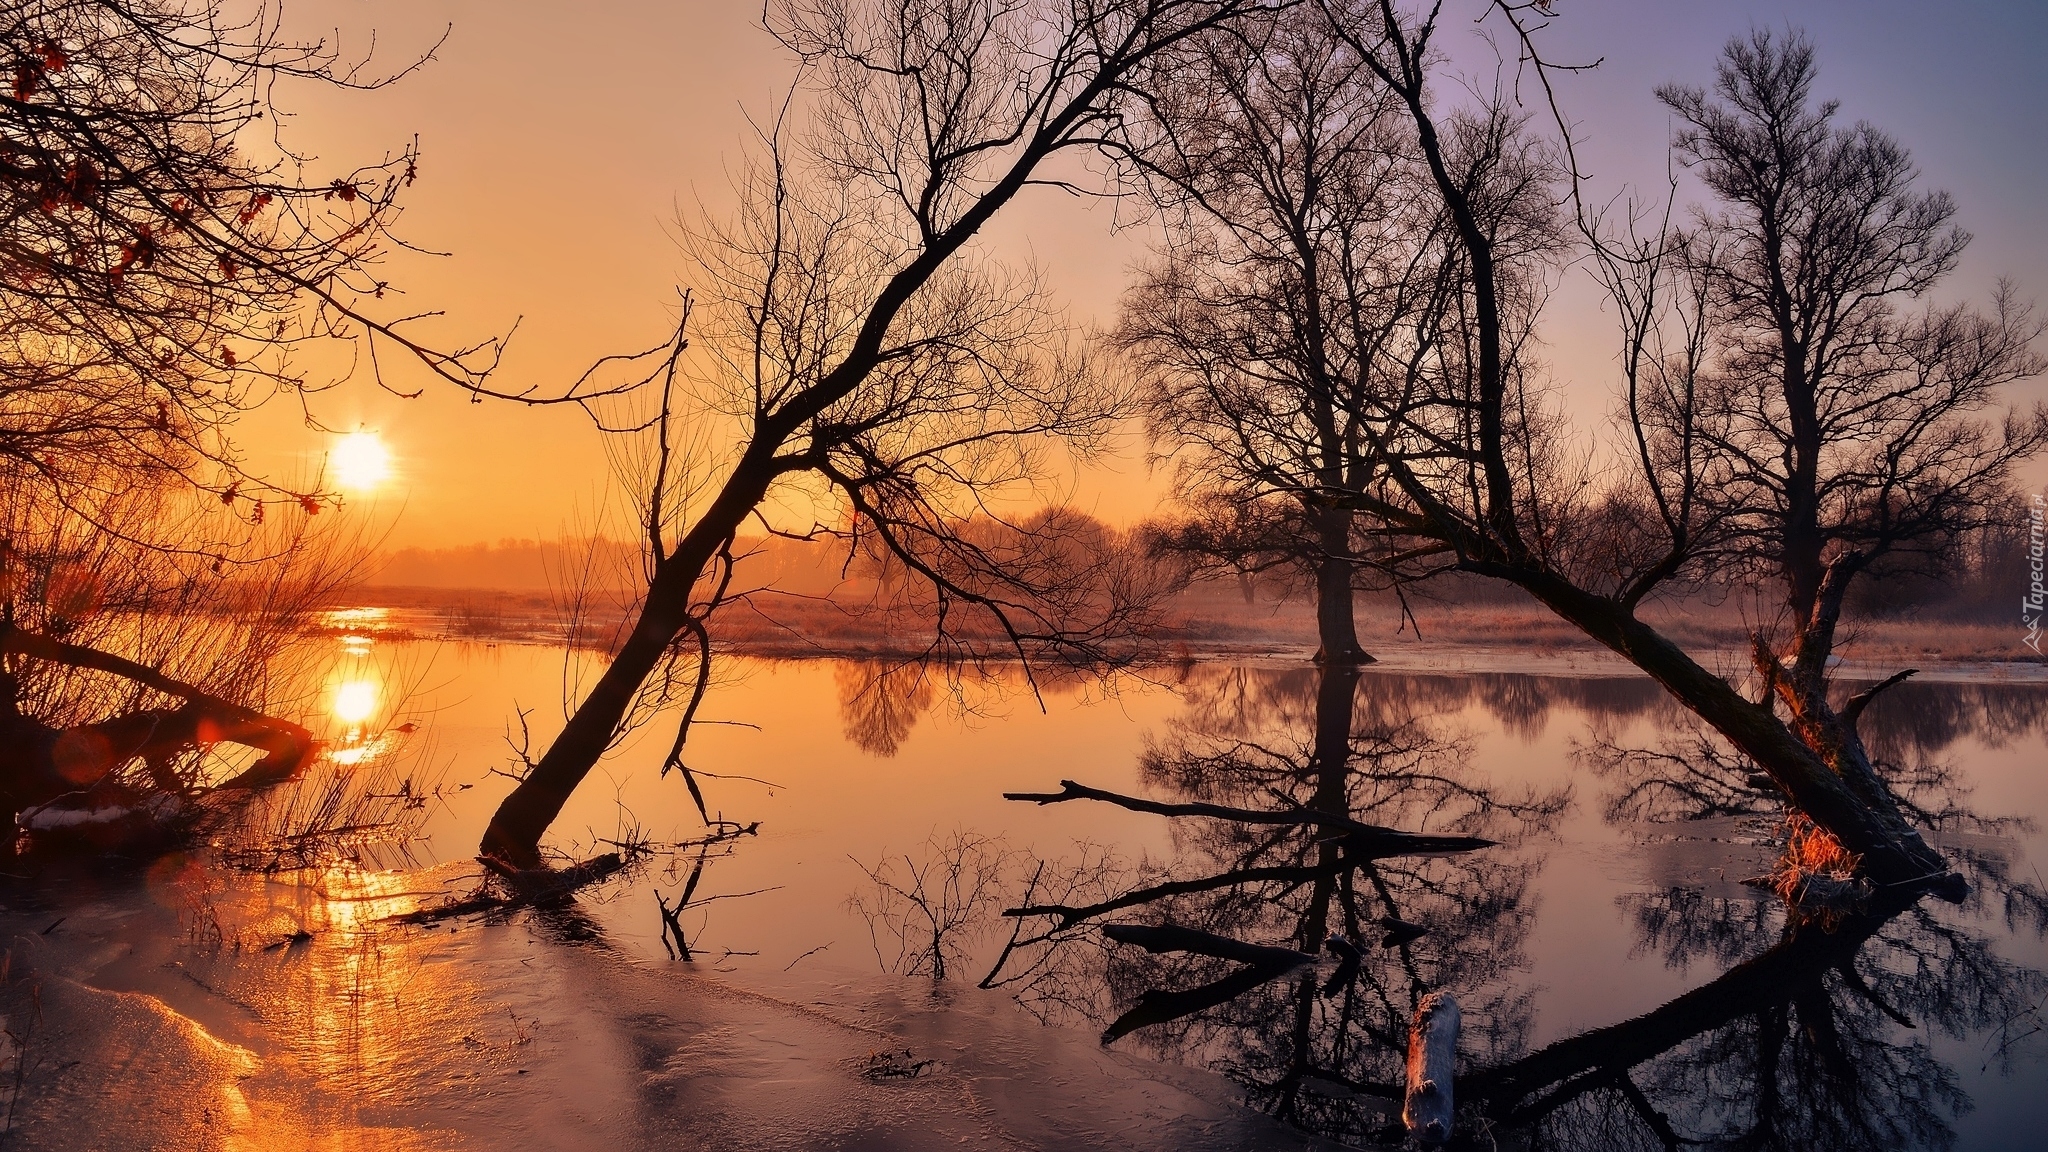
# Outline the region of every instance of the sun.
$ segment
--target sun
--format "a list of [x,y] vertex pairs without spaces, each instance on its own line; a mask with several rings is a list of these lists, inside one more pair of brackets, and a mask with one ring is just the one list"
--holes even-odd
[[389,477],[391,458],[388,448],[375,432],[360,431],[343,436],[330,452],[329,461],[336,483],[345,490],[360,493],[372,492]]

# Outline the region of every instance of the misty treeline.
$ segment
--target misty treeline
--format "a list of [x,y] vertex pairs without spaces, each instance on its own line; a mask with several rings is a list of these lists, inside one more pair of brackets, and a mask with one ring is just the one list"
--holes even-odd
[[[683,226],[690,271],[666,340],[608,358],[553,393],[496,384],[497,339],[442,349],[412,335],[430,315],[391,306],[376,260],[417,161],[408,147],[363,167],[332,170],[287,148],[268,101],[287,82],[373,88],[396,78],[202,2],[45,0],[10,11],[5,130],[8,486],[19,513],[9,562],[52,585],[65,523],[120,541],[181,590],[233,569],[252,588],[310,547],[268,540],[315,541],[320,484],[245,476],[226,434],[235,415],[271,397],[318,411],[291,353],[309,341],[354,348],[368,386],[387,384],[378,356],[400,355],[481,401],[578,405],[609,432],[635,550],[619,583],[592,548],[570,588],[625,587],[606,663],[491,821],[482,850],[515,869],[539,865],[541,837],[581,781],[632,729],[659,719],[675,727],[661,770],[680,769],[702,811],[687,740],[710,679],[717,625],[768,595],[747,564],[770,537],[831,545],[925,624],[923,651],[958,663],[1022,657],[1027,668],[1124,660],[1189,575],[1313,589],[1324,664],[1362,664],[1354,594],[1421,595],[1442,580],[1514,588],[1648,673],[1881,885],[1960,885],[1905,816],[1856,729],[1871,692],[1848,697],[1829,674],[1844,615],[1956,577],[1964,555],[1990,586],[2015,507],[2012,468],[2048,443],[2048,413],[2003,408],[1999,390],[2039,373],[2038,323],[2013,287],[1974,307],[1938,295],[1969,239],[1896,141],[1817,96],[1814,48],[1795,32],[1755,32],[1729,42],[1707,87],[1656,90],[1674,126],[1670,188],[1592,189],[1583,176],[1544,30],[1571,10],[1493,0],[1427,7],[1371,0],[775,0],[763,20],[796,75],[736,171],[737,210]],[[1061,195],[1110,197],[1158,241],[1107,332],[1078,331],[1030,268],[996,260],[981,233],[1013,200]],[[1591,271],[1614,319],[1615,417],[1595,425],[1540,359],[1544,307],[1559,278]],[[1072,468],[1111,448],[1134,415],[1176,483],[1175,505],[1147,530],[1118,532],[1060,508]],[[1694,595],[1740,605],[1751,634],[1750,670],[1725,679],[1658,630],[1646,608]],[[143,497],[193,511],[166,536],[121,531],[114,506]],[[1478,80],[1453,67],[1443,32],[1477,27],[1494,59]]]

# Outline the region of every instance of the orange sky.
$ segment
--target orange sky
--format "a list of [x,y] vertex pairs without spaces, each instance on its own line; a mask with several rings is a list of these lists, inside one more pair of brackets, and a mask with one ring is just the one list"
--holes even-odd
[[[748,0],[628,0],[577,6],[523,0],[387,0],[317,5],[302,1],[290,16],[302,33],[339,19],[346,43],[362,46],[375,28],[381,57],[396,63],[454,29],[433,63],[391,88],[377,93],[286,92],[292,142],[322,157],[313,175],[324,183],[349,159],[374,159],[418,133],[424,158],[399,233],[447,258],[395,257],[389,271],[411,306],[448,313],[438,332],[450,339],[484,336],[521,321],[499,385],[560,387],[594,357],[658,342],[684,265],[672,238],[678,216],[730,203],[728,171],[748,145],[745,110],[770,108],[787,69]],[[2014,275],[2032,295],[2048,291],[2048,244],[2035,212],[2039,178],[2048,177],[2048,143],[2033,119],[2048,92],[2019,49],[2047,22],[2031,5],[1991,5],[1928,31],[1924,6],[1883,2],[1678,4],[1669,0],[1562,0],[1559,50],[1608,58],[1599,73],[1572,82],[1565,99],[1584,123],[1596,181],[1610,192],[1624,180],[1659,180],[1667,124],[1648,91],[1659,80],[1703,81],[1720,41],[1756,22],[1805,24],[1820,44],[1823,92],[1844,97],[1846,118],[1867,118],[1902,137],[1936,184],[1957,192],[1965,225],[1977,234],[1957,288],[1978,295],[1997,275]],[[318,415],[333,427],[376,429],[391,446],[397,473],[387,496],[350,512],[388,522],[390,547],[558,536],[589,515],[610,481],[599,439],[580,412],[469,404],[445,384],[405,402],[356,383],[318,398]],[[1034,260],[1078,318],[1107,320],[1144,238],[1110,233],[1108,208],[1046,190],[1008,210],[989,237],[1001,255]],[[1584,425],[1601,423],[1609,409],[1608,323],[1581,282],[1568,275],[1546,329],[1547,353]],[[1134,436],[1120,462],[1076,478],[1074,500],[1117,522],[1148,512],[1161,490]],[[327,443],[281,405],[254,418],[240,436],[254,465],[277,473],[306,469]],[[1984,47],[1977,67],[1959,74],[1925,65],[1959,37]],[[1486,64],[1469,33],[1457,58],[1469,68]]]

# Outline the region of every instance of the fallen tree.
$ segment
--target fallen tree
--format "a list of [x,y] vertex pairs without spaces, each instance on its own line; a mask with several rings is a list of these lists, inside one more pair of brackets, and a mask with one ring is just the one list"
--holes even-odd
[[[319,748],[306,727],[240,705],[116,655],[22,629],[9,619],[0,622],[0,749],[0,815],[30,831],[117,824],[140,816],[147,824],[169,819],[203,793],[257,789],[296,778]],[[49,725],[19,709],[17,665],[25,659],[110,675],[181,702],[170,708],[134,708],[98,721],[61,727]],[[180,762],[221,743],[242,745],[263,754],[254,764],[225,781],[207,783],[177,771]],[[139,763],[141,777],[127,770]]]
[[1255,810],[1203,802],[1169,803],[1128,796],[1063,780],[1058,793],[1004,793],[1004,799],[1044,805],[1082,799],[1106,802],[1129,810],[1173,817],[1195,816],[1255,825],[1308,826],[1341,835],[1347,854],[1356,859],[1462,852],[1496,846],[1495,841],[1473,836],[1414,833],[1361,822],[1342,812],[1322,811],[1303,806],[1271,810]]

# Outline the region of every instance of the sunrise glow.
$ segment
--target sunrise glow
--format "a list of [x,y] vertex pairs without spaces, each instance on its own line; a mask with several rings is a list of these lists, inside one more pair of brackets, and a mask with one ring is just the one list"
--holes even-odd
[[624,1147],[1294,1149],[1806,1147],[1835,1152],[2008,1152],[2048,1129],[2048,463],[2048,0],[1939,5],[1805,0],[627,0],[598,4],[274,0],[0,0],[0,983],[0,1148]]
[[343,489],[358,494],[373,492],[390,477],[390,452],[380,437],[374,432],[360,431],[342,437],[329,454],[329,462],[335,482]]

